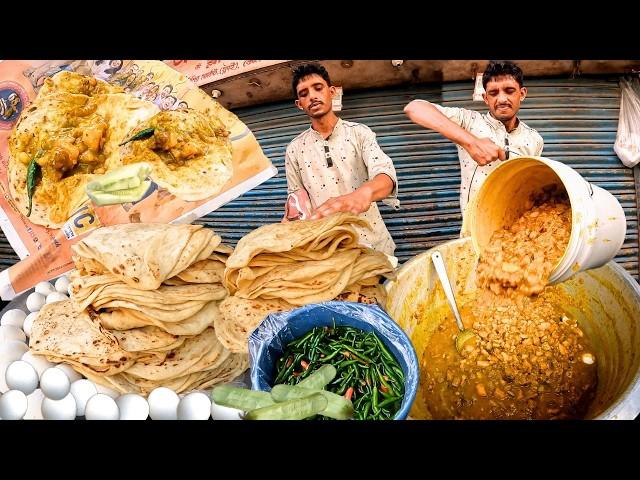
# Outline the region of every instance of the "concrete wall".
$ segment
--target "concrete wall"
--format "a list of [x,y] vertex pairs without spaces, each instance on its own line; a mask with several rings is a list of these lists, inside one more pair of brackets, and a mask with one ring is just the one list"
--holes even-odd
[[[395,68],[389,60],[319,60],[327,69],[332,79],[333,84],[344,88],[346,95],[350,91],[380,87],[407,85],[418,83],[435,83],[466,80],[472,83],[476,72],[482,72],[489,60],[405,60],[401,66]],[[222,105],[229,109],[252,106],[289,99],[294,100],[291,88],[292,69],[297,65],[307,60],[289,62],[246,73],[201,86],[208,94],[217,89],[223,93],[218,99]],[[526,84],[527,77],[562,76],[566,77],[611,74],[622,74],[640,71],[640,60],[514,60],[524,71]]]

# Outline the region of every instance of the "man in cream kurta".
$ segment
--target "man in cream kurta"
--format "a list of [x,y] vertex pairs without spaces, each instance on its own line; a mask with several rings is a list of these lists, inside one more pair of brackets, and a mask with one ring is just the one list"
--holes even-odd
[[[543,149],[543,140],[537,131],[527,126],[521,119],[513,131],[508,132],[503,123],[493,117],[490,113],[482,114],[478,112],[462,108],[446,107],[434,104],[436,108],[452,121],[478,138],[488,138],[498,145],[509,151],[508,159],[517,156],[540,156]],[[463,213],[470,198],[475,195],[487,176],[498,166],[503,162],[499,159],[484,166],[479,165],[462,146],[457,145],[461,171],[460,204]]]
[[[351,193],[369,180],[381,173],[388,175],[397,186],[396,174],[392,161],[381,149],[376,141],[375,134],[368,126],[338,119],[333,131],[327,140],[333,167],[327,167],[323,137],[311,127],[295,138],[287,147],[285,165],[289,193],[302,189],[307,191],[314,209],[326,202],[331,198]],[[371,224],[372,231],[356,227],[363,243],[371,245],[375,249],[393,256],[395,244],[384,223],[377,205],[374,201],[368,210],[360,215]],[[395,208],[399,208],[395,185],[391,195],[381,201]]]
[[512,62],[499,62],[491,61],[483,73],[483,99],[489,110],[486,114],[462,108],[444,107],[419,99],[411,101],[404,110],[413,122],[436,131],[457,144],[461,170],[460,206],[463,213],[470,199],[475,195],[486,178],[502,161],[519,156],[540,156],[543,148],[543,140],[536,130],[528,126],[517,117],[521,102],[526,98],[527,88],[523,86],[523,74],[521,69]]
[[395,244],[382,219],[376,201],[380,200],[395,208],[399,208],[397,197],[397,177],[392,161],[382,150],[376,140],[375,133],[365,125],[340,119],[331,110],[332,88],[326,70],[316,63],[300,67],[294,74],[293,88],[297,96],[296,105],[311,117],[312,125],[289,144],[286,150],[285,166],[289,194],[303,189],[308,193],[314,212],[313,218],[319,218],[340,211],[356,213],[368,221],[373,230],[357,227],[361,242],[388,255],[394,255]]

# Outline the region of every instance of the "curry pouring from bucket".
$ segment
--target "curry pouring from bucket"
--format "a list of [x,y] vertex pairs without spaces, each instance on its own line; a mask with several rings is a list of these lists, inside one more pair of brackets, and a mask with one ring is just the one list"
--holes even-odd
[[477,291],[475,297],[462,306],[462,319],[479,334],[475,341],[467,342],[460,354],[455,350],[453,340],[458,332],[452,317],[441,322],[426,345],[422,363],[421,388],[426,406],[434,419],[560,419],[582,418],[595,394],[597,379],[595,357],[589,340],[573,318],[563,310],[559,287],[547,285],[550,273],[563,256],[571,234],[571,207],[565,191],[556,185],[549,185],[529,199],[524,213],[512,224],[493,233],[490,242],[481,253],[476,272]]

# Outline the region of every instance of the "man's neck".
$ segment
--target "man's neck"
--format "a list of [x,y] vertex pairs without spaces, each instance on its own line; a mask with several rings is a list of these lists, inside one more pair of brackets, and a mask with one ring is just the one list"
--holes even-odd
[[316,131],[322,135],[322,137],[326,139],[332,132],[335,126],[339,119],[332,110],[322,117],[316,118],[312,118],[311,122],[312,124],[312,129]]
[[[507,121],[497,120],[500,121],[504,125],[507,132],[509,133],[515,129],[516,129],[519,124],[519,119],[515,115],[514,117]],[[490,114],[495,120],[495,117],[490,113]]]

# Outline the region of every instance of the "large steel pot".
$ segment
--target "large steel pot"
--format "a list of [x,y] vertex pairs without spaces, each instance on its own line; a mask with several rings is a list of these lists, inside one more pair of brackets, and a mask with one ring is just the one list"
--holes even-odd
[[[593,419],[633,419],[640,414],[640,285],[621,267],[612,261],[602,267],[579,273],[559,286],[566,295],[567,305],[591,341],[596,354],[598,369],[598,383],[596,396],[589,409],[586,418]],[[418,360],[421,365],[425,345],[433,332],[445,317],[446,301],[430,260],[431,252],[437,248],[443,255],[457,298],[463,300],[475,292],[475,269],[477,258],[470,237],[447,242],[415,257],[407,262],[400,268],[396,279],[386,284],[388,294],[387,312],[408,334],[415,346]],[[429,414],[421,399],[423,393],[419,390],[410,413],[412,418],[429,418]]]

